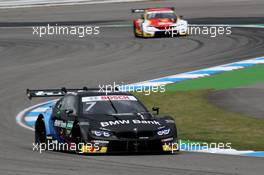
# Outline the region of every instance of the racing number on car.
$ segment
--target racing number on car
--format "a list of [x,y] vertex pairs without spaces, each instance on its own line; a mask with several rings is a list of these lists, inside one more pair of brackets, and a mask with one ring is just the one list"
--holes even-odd
[[86,112],[90,111],[90,109],[97,103],[95,102],[86,102],[87,107],[85,109]]

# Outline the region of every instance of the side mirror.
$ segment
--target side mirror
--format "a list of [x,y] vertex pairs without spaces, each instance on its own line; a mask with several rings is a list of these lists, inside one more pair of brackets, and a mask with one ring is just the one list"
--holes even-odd
[[183,19],[183,16],[182,15],[178,16],[181,18],[179,19]]
[[158,116],[159,114],[159,112],[160,108],[158,107],[153,107],[152,110],[154,113],[155,111]]
[[73,114],[74,111],[71,109],[66,109],[65,112],[67,115]]

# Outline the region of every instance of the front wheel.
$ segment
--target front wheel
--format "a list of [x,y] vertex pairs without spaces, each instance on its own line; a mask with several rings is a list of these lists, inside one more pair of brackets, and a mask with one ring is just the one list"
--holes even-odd
[[77,121],[75,121],[73,125],[72,132],[72,137],[73,141],[76,145],[76,150],[73,151],[77,154],[81,154],[83,153],[82,150],[84,148],[80,147],[84,142],[81,135],[80,127]]

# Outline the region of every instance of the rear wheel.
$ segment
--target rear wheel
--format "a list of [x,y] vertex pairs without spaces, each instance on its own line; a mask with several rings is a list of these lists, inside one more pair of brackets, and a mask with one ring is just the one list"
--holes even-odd
[[137,34],[136,24],[134,22],[133,29],[134,36],[138,38],[139,36],[138,32]]
[[135,25],[133,27],[133,32],[135,37],[138,37],[138,34],[137,36]]
[[41,144],[42,143],[46,143],[46,131],[45,126],[44,119],[43,115],[40,115],[37,119],[35,125],[35,143]]

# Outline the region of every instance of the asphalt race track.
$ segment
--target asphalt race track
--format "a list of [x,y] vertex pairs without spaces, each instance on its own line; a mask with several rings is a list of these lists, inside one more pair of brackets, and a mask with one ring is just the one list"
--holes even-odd
[[[179,13],[194,22],[207,23],[223,22],[236,23],[251,23],[258,22],[264,24],[263,0],[201,0],[197,1],[185,0],[186,1],[168,2],[145,2],[114,4],[104,4],[60,7],[52,7],[0,10],[0,108],[1,112],[0,133],[0,174],[30,175],[37,174],[52,174],[56,175],[73,174],[115,174],[146,174],[153,175],[157,174],[214,175],[245,174],[243,175],[263,174],[263,167],[264,159],[256,158],[198,153],[181,153],[177,155],[141,155],[85,156],[55,152],[46,152],[42,154],[32,151],[33,132],[17,125],[15,119],[16,114],[27,107],[44,100],[36,99],[31,102],[26,99],[25,88],[81,87],[84,85],[93,86],[115,82],[122,82],[131,83],[222,64],[264,55],[264,29],[242,28],[233,29],[232,35],[213,38],[205,36],[192,36],[177,38],[137,39],[133,36],[131,27],[115,27],[101,28],[101,35],[83,38],[59,36],[41,38],[32,35],[32,28],[24,26],[23,21],[31,24],[42,22],[47,23],[52,22],[59,23],[76,22],[80,24],[110,24],[130,22],[135,16],[130,13],[130,9],[137,7],[166,6],[176,6]],[[11,25],[15,27],[6,27]]]
[[259,83],[259,84],[243,87],[231,89],[226,90],[218,91],[210,95],[209,100],[213,103],[220,107],[227,109],[227,110],[242,113],[248,116],[248,117],[252,117],[260,119],[263,119],[263,115],[264,111],[263,106],[263,97],[264,99],[263,91],[264,87],[263,83]]

